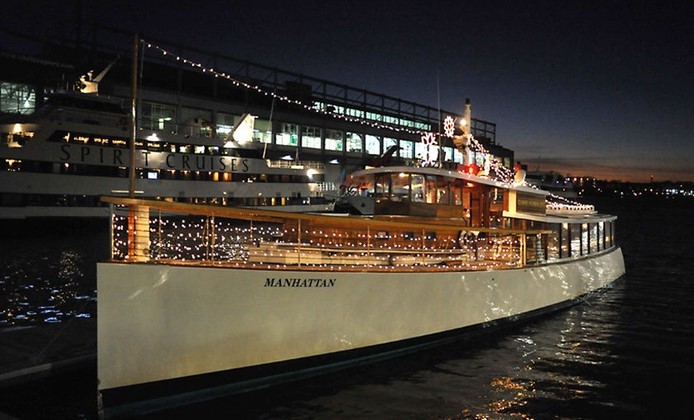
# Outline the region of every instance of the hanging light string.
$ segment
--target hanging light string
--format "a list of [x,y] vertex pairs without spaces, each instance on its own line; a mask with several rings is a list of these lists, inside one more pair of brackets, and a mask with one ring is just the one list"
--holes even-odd
[[374,128],[385,129],[400,132],[406,132],[412,134],[423,134],[427,132],[420,130],[415,130],[404,127],[388,125],[360,118],[343,115],[328,110],[328,108],[318,108],[313,106],[307,105],[302,102],[263,88],[257,85],[242,81],[229,74],[204,66],[199,63],[172,53],[161,47],[145,41],[145,44],[148,48],[156,50],[164,56],[173,57],[177,61],[190,66],[204,73],[209,73],[218,78],[222,78],[229,81],[235,86],[244,88],[266,96],[274,98],[283,102],[302,107],[306,110],[351,122],[370,126]]
[[[200,63],[175,54],[159,46],[143,40],[143,44],[148,48],[158,51],[163,56],[170,57],[199,71],[211,74],[215,77],[227,80],[235,86],[244,88],[280,101],[304,108],[305,110],[350,122],[368,126],[374,128],[420,135],[424,141],[430,142],[430,138],[437,135],[432,132],[411,129],[404,127],[380,123],[360,118],[343,115],[330,111],[326,108],[319,108],[307,105],[302,102],[263,88],[257,85],[240,80],[227,73],[219,71],[213,68],[204,66]],[[511,184],[514,177],[514,172],[499,162],[496,158],[491,158],[490,166],[498,180],[504,183]],[[490,156],[489,152],[471,134],[469,146],[471,150]],[[446,137],[453,137],[450,128],[452,117],[447,116],[445,122]]]

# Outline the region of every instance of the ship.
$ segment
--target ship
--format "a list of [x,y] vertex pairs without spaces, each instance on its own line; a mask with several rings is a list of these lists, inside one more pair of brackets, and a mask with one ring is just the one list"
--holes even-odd
[[[102,197],[112,213],[111,258],[97,264],[97,363],[100,409],[104,417],[117,417],[184,405],[263,388],[426,349],[559,310],[578,303],[613,284],[625,273],[624,259],[615,235],[616,215],[602,214],[591,205],[552,202],[548,192],[525,183],[522,174],[510,174],[500,166],[481,168],[474,163],[445,165],[429,164],[366,167],[355,171],[343,182],[344,202],[353,204],[355,211],[335,213],[293,213],[126,197]],[[474,145],[473,135],[465,131],[454,139],[462,152]]]
[[136,127],[134,158],[131,163],[131,118],[126,100],[99,94],[98,83],[103,76],[103,71],[98,77],[84,76],[74,89],[67,89],[53,93],[36,111],[28,115],[6,114],[0,123],[0,219],[20,219],[40,217],[109,217],[109,210],[98,200],[101,195],[129,195],[129,166],[137,165],[136,184],[133,192],[139,197],[191,203],[206,203],[226,206],[269,207],[282,211],[329,211],[334,207],[332,193],[336,188],[325,180],[326,164],[318,161],[302,161],[293,156],[273,160],[265,158],[261,143],[253,142],[254,116],[247,113],[225,132],[217,132],[217,126],[196,117],[180,123],[163,119],[158,126]]

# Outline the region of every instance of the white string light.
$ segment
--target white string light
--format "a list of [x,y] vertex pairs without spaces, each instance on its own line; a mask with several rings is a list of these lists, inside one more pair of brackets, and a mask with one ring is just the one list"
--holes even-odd
[[[364,119],[340,114],[333,112],[327,108],[317,108],[311,105],[307,105],[300,101],[292,99],[284,95],[280,95],[273,91],[266,90],[257,85],[251,84],[237,79],[228,74],[218,71],[213,68],[209,68],[205,67],[201,64],[174,54],[161,47],[148,42],[143,41],[148,48],[159,51],[163,56],[174,57],[176,61],[182,62],[205,73],[211,73],[214,77],[223,78],[231,82],[234,86],[241,87],[272,98],[297,106],[301,107],[305,110],[329,116],[349,122],[356,123],[374,128],[420,135],[422,139],[426,136],[435,138],[435,134],[431,132],[419,130],[414,130],[404,127],[385,124]],[[498,180],[502,182],[510,184],[513,179],[513,171],[505,167],[495,158],[490,163]],[[453,137],[454,118],[448,115],[444,120],[444,129],[446,137]],[[471,136],[471,143],[473,150],[485,154],[489,156],[490,154],[480,143]]]

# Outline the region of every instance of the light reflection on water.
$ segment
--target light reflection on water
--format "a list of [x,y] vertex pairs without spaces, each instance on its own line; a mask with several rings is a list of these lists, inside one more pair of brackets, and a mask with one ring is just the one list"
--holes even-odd
[[34,228],[27,222],[17,222],[23,227],[5,238],[0,246],[0,328],[9,327],[61,323],[74,318],[90,318],[95,316],[96,290],[94,253],[106,245],[96,243],[107,238],[101,229],[94,232],[77,231],[75,235],[58,235],[46,234],[44,228]]

